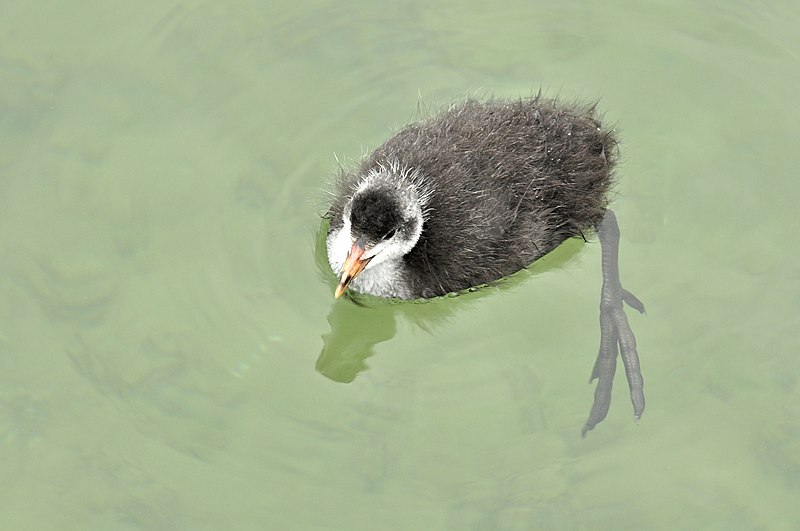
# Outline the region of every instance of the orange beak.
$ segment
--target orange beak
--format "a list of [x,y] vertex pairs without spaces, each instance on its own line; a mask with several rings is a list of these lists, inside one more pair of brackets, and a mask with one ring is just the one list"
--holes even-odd
[[342,268],[340,275],[340,280],[333,296],[337,299],[344,293],[351,282],[368,264],[372,257],[364,258],[365,246],[363,239],[360,238],[354,242]]

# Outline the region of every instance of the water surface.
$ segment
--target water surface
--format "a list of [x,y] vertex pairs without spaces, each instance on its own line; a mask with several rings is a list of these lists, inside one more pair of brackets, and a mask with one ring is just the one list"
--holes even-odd
[[[0,520],[7,529],[572,529],[799,528],[800,481],[800,260],[795,229],[800,108],[795,104],[800,78],[800,8],[793,2],[544,1],[504,3],[236,2],[4,2],[0,8],[0,472]],[[594,391],[587,383],[599,341],[600,245],[573,241],[500,287],[424,304],[358,306],[332,298],[331,277],[315,254],[326,185],[338,163],[351,164],[400,125],[465,96],[525,97],[542,89],[545,95],[596,100],[623,140],[614,207],[622,227],[622,281],[647,304],[648,315],[627,312],[639,343],[649,405],[640,424],[635,424],[621,373],[609,417],[584,439],[579,437]]]

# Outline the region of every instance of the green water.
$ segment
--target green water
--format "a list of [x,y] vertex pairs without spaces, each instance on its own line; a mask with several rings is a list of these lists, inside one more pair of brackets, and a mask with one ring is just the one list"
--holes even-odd
[[[0,477],[0,529],[508,530],[559,529],[800,529],[800,257],[797,228],[800,55],[800,8],[796,2],[584,1],[514,2],[233,2],[0,2]],[[597,350],[601,252],[596,241],[570,243],[500,288],[431,303],[364,308],[333,299],[330,279],[315,253],[326,184],[339,160],[348,165],[412,118],[466,95],[516,97],[542,90],[548,95],[595,99],[624,140],[614,207],[621,225],[622,281],[647,304],[648,315],[627,312],[638,339],[648,402],[642,422],[635,425],[624,379],[619,374],[609,417],[584,439],[579,437],[594,391],[587,382]]]

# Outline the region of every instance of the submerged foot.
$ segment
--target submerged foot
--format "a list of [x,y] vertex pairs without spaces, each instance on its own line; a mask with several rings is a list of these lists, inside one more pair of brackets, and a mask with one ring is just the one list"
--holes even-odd
[[642,378],[635,337],[624,311],[623,302],[627,304],[641,313],[645,311],[643,303],[632,294],[623,288],[619,279],[618,256],[620,234],[615,214],[609,209],[597,228],[602,250],[603,287],[601,291],[600,314],[600,325],[601,335],[599,352],[589,381],[597,380],[594,402],[587,420],[581,431],[583,437],[605,418],[609,409],[617,356],[621,355],[629,386],[636,421],[640,420],[645,407]]

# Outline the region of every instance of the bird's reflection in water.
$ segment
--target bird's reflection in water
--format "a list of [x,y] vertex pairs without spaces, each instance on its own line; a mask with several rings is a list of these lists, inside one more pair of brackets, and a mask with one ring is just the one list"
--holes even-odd
[[323,349],[316,363],[316,369],[322,374],[332,380],[343,383],[348,383],[354,380],[359,373],[367,368],[365,360],[374,354],[374,346],[390,339],[396,334],[396,305],[386,302],[378,302],[373,308],[347,301],[333,304],[327,319],[330,325],[330,333],[322,335]]
[[[323,347],[315,368],[329,379],[344,383],[352,382],[360,372],[367,368],[366,359],[374,354],[375,346],[395,336],[398,318],[406,319],[429,331],[479,299],[512,287],[532,275],[554,269],[559,269],[579,252],[584,243],[579,240],[571,239],[521,272],[493,285],[460,294],[409,302],[402,302],[346,292],[346,300],[333,303],[328,318],[330,332],[322,336]],[[622,288],[616,264],[617,257],[618,231],[613,213],[608,215],[598,229],[603,249],[603,283],[600,306],[600,349],[589,381],[598,380],[590,415],[582,430],[582,436],[604,419],[610,406],[610,397],[616,366],[616,359],[621,353],[630,387],[635,417],[639,419],[644,408],[643,386],[639,369],[635,340],[622,307],[623,301],[638,311],[644,312],[643,304],[634,296]],[[337,281],[326,262],[325,238],[328,222],[323,222],[317,238],[315,255],[320,269],[333,289]]]
[[[322,336],[323,348],[316,365],[318,371],[334,381],[349,383],[362,371],[367,368],[365,360],[374,354],[374,346],[395,336],[397,319],[404,319],[429,332],[478,299],[490,295],[491,287],[483,290],[476,289],[460,294],[454,294],[432,299],[422,299],[415,301],[398,301],[347,292],[344,296],[347,300],[334,303],[327,318],[330,325],[330,332]],[[335,279],[331,278],[331,286],[335,287]]]

